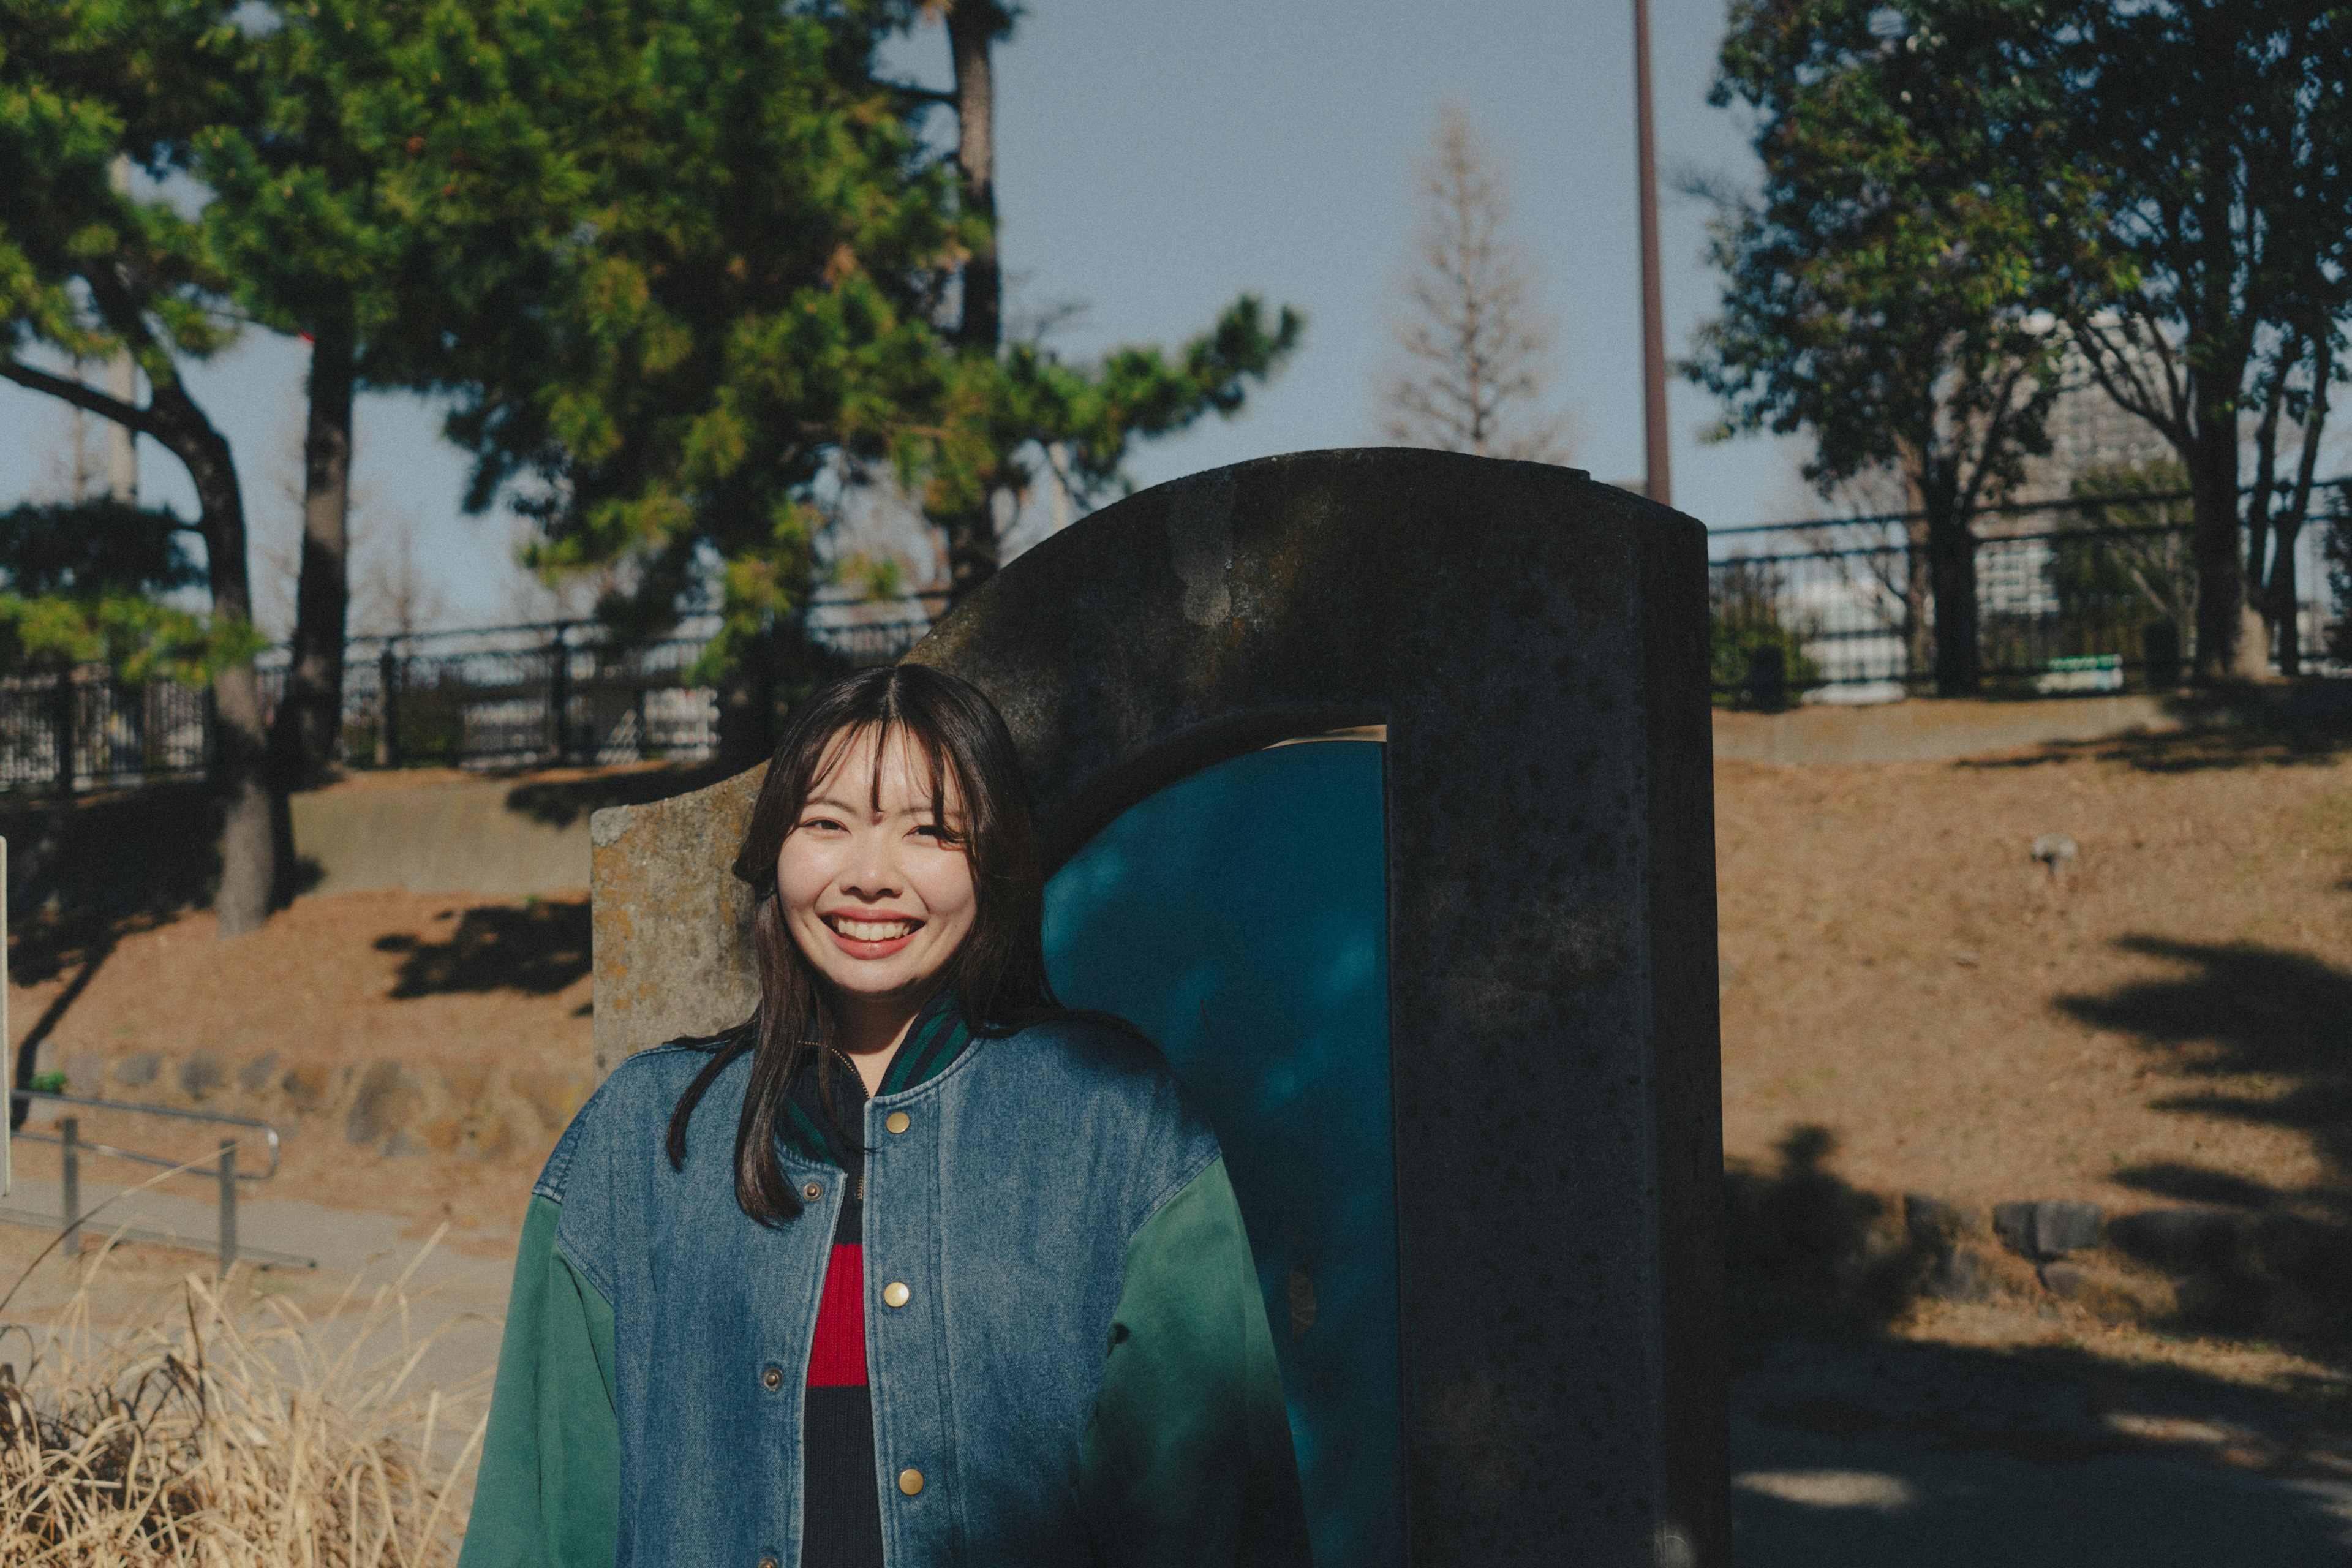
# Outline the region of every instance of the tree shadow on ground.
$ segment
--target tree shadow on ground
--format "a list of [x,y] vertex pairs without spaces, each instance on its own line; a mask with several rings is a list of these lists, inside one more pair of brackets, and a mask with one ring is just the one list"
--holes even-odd
[[567,827],[583,821],[595,810],[615,805],[639,805],[673,797],[715,784],[727,775],[714,763],[664,765],[564,780],[539,781],[517,785],[507,794],[506,808],[553,826]]
[[591,920],[586,900],[533,900],[521,905],[488,905],[463,910],[448,938],[435,942],[405,932],[380,936],[373,944],[378,952],[404,953],[390,995],[400,1000],[450,994],[481,994],[508,989],[541,996],[562,991],[587,973],[591,964]]
[[129,917],[154,919],[209,904],[218,883],[219,806],[208,785],[192,784],[162,784],[139,791],[67,802],[30,803],[0,812],[0,832],[9,846],[7,888],[13,923],[11,953],[18,984],[39,984],[74,962],[94,930]]
[[1780,1142],[1771,1165],[1727,1167],[1729,1315],[1738,1371],[1732,1393],[1735,1541],[1748,1568],[1822,1564],[2133,1564],[2135,1568],[2204,1568],[2214,1563],[2352,1563],[2352,1457],[2345,1378],[2315,1376],[2308,1387],[2253,1388],[2184,1364],[2120,1363],[2068,1342],[2063,1314],[2017,1268],[2018,1289],[1987,1309],[2010,1314],[2008,1342],[1978,1346],[1927,1342],[1889,1331],[1937,1282],[1936,1235],[1887,1199],[1853,1188],[1829,1167],[1836,1139],[1822,1127],[1796,1127]]
[[2031,751],[2011,756],[1962,760],[1958,767],[1985,770],[2020,769],[2081,760],[2120,762],[2144,773],[2178,773],[2225,769],[2332,764],[2352,752],[2352,722],[2331,716],[2285,717],[2224,723],[2194,723],[2179,730],[2135,733],[2093,741],[2048,742]]
[[1901,1563],[1909,1568],[2058,1568],[2352,1563],[2352,1488],[2344,1485],[2352,1426],[2322,1401],[2343,1385],[2315,1390],[2321,1400],[2244,1386],[2185,1367],[2119,1363],[2063,1344],[1982,1347],[1853,1336],[1779,1341],[1733,1387],[1734,1532],[1744,1568]]
[[[2119,940],[2124,950],[2178,966],[2174,974],[2131,981],[2101,994],[2059,996],[2058,1010],[2095,1027],[2126,1033],[2159,1059],[2179,1091],[2151,1100],[2155,1109],[2289,1131],[2305,1137],[2322,1166],[2318,1180],[2295,1187],[2269,1183],[2255,1175],[2172,1159],[2126,1168],[2115,1179],[2158,1195],[2216,1211],[2200,1240],[2195,1216],[2179,1221],[2171,1241],[2143,1226],[2121,1229],[2117,1239],[2161,1266],[2194,1265],[2195,1282],[2181,1290],[2184,1316],[2214,1331],[2255,1332],[2330,1354],[2352,1343],[2352,972],[2306,954],[2247,944],[2201,943],[2137,934]],[[2284,1087],[2263,1092],[2213,1081],[2254,1074]]]
[[1789,1334],[1845,1333],[1874,1331],[1899,1318],[1916,1298],[1930,1260],[1900,1232],[1885,1201],[1855,1188],[1826,1168],[1837,1140],[1829,1129],[1805,1124],[1790,1130],[1776,1146],[1777,1164],[1768,1170],[1732,1161],[1727,1168],[1727,1267],[1735,1306],[1733,1351],[1736,1362],[1750,1359],[1773,1339]]

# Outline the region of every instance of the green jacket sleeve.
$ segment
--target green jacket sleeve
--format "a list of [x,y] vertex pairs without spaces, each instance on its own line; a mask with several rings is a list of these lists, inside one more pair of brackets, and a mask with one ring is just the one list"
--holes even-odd
[[534,1194],[528,1210],[509,1301],[473,1505],[457,1568],[612,1568],[617,1555],[618,1435],[614,1393],[614,1331],[611,1307],[602,1293],[564,1258],[555,1244],[561,1205]]
[[1253,1258],[1222,1158],[1161,1206],[1131,1240],[1096,1415],[1080,1449],[1080,1496],[1102,1563],[1118,1568],[1307,1568],[1311,1562],[1286,1409]]

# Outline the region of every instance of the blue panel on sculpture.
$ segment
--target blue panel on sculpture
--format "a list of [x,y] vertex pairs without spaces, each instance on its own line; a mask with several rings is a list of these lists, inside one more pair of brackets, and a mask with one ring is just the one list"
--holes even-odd
[[1381,745],[1360,741],[1286,745],[1244,756],[1181,780],[1125,812],[1048,884],[1045,931],[1052,980],[1066,1005],[1113,1011],[1135,1022],[1160,1043],[1217,1129],[1251,1236],[1284,1377],[1318,1562],[1382,1568],[1402,1562],[1397,1301],[1386,969]]

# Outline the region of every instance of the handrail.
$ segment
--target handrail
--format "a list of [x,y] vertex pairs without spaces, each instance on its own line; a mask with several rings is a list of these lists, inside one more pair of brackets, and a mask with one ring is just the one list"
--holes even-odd
[[[12,1089],[9,1092],[14,1100],[38,1100],[253,1129],[261,1131],[267,1139],[270,1160],[268,1170],[258,1173],[237,1172],[235,1179],[256,1183],[273,1177],[279,1166],[281,1139],[275,1126],[260,1120],[133,1102],[111,1100],[43,1090]],[[174,1169],[185,1163],[100,1144],[78,1141],[77,1147],[135,1162]],[[62,1144],[62,1138],[18,1130],[14,1135],[28,1141]]]

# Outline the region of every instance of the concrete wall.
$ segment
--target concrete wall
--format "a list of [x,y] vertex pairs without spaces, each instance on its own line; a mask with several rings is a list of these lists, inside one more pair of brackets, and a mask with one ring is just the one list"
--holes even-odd
[[585,813],[567,820],[516,808],[512,784],[487,782],[424,786],[332,790],[296,795],[289,803],[297,858],[317,868],[318,879],[304,890],[320,894],[384,889],[512,895],[586,889],[589,882],[590,844]]
[[1714,753],[1717,757],[1784,763],[1872,763],[1950,759],[2053,742],[2087,741],[2181,727],[2184,721],[2167,700],[2140,694],[2030,700],[1916,700],[1867,707],[1808,706],[1779,713],[1717,711],[1714,717]]
[[1779,713],[1715,711],[1713,745],[1716,757],[1794,764],[1844,763],[1951,760],[2054,743],[2077,742],[2207,726],[2339,725],[2352,720],[2352,681],[2322,679],[2256,688],[2222,697],[2130,695],[2077,696],[2017,700],[1918,699],[1868,707],[1807,706]]

